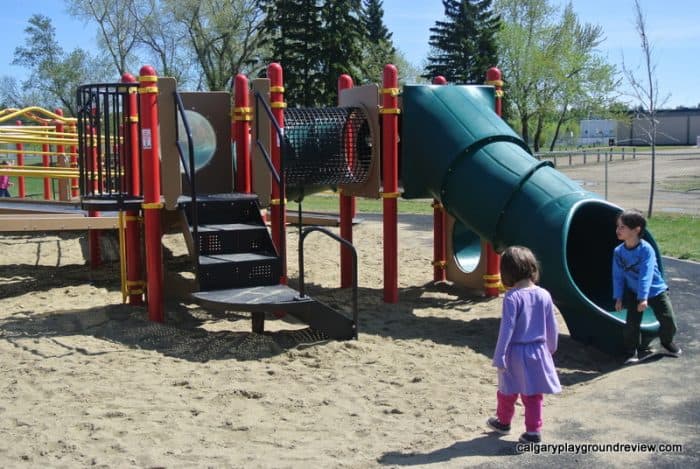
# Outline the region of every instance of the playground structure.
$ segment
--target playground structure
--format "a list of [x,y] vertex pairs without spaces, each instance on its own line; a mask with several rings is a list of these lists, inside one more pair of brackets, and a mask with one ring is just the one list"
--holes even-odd
[[[617,244],[613,222],[621,209],[584,190],[544,162],[533,159],[526,144],[500,119],[501,80],[497,69],[488,70],[487,85],[455,86],[437,78],[433,85],[408,85],[399,90],[397,68],[387,65],[382,86],[354,87],[346,74],[339,79],[339,108],[294,110],[285,104],[282,70],[278,64],[270,64],[267,79],[248,80],[239,74],[234,81],[235,103],[231,112],[229,93],[177,93],[175,80],[157,77],[151,67],[142,68],[138,81],[127,75],[119,84],[85,85],[79,89],[78,133],[82,208],[92,212],[120,211],[124,296],[130,304],[147,304],[151,320],[163,321],[163,265],[160,241],[164,213],[178,215],[195,268],[198,290],[193,296],[203,304],[253,313],[253,331],[264,331],[264,312],[287,312],[326,332],[332,339],[357,337],[357,300],[351,318],[309,298],[304,291],[303,244],[309,233],[322,230],[340,242],[341,287],[357,290],[356,257],[352,243],[353,197],[383,198],[384,266],[384,302],[397,302],[397,198],[432,198],[435,215],[434,281],[450,280],[494,297],[500,290],[497,250],[516,243],[530,247],[542,262],[542,285],[550,290],[574,338],[611,352],[621,349],[624,314],[613,311],[610,286],[612,248]],[[299,235],[300,284],[298,292],[286,286],[286,202],[330,186],[340,191],[340,237],[317,227],[305,228]],[[656,336],[658,325],[649,310],[645,314],[641,331],[648,337]],[[259,208],[269,207],[269,234]],[[235,146],[235,172],[231,155],[231,138]],[[659,254],[653,236],[646,235]]]
[[[79,195],[77,160],[77,135],[75,127],[76,119],[64,117],[62,110],[58,109],[54,112],[37,107],[30,107],[23,109],[8,109],[0,110],[0,144],[4,144],[9,148],[0,148],[0,158],[13,158],[16,163],[9,168],[5,169],[4,173],[18,178],[17,197],[24,198],[28,196],[24,177],[43,177],[43,200],[52,200],[51,180],[56,179],[59,183],[57,200],[67,201]],[[41,166],[25,165],[25,153],[41,156],[42,162]],[[41,146],[41,150],[34,149],[27,151],[28,145]],[[23,125],[24,120],[39,125]],[[5,124],[14,120],[16,125]]]
[[[16,178],[17,197],[0,199],[0,232],[88,230],[90,261],[92,267],[100,264],[100,231],[118,229],[119,221],[117,215],[92,213],[81,210],[79,198],[77,119],[73,117],[64,117],[62,110],[58,109],[54,112],[38,107],[30,107],[22,109],[0,109],[0,158],[14,163],[0,168],[1,173]],[[28,179],[42,181],[42,193],[28,194]],[[40,164],[30,164],[30,160],[42,159]],[[41,198],[29,198],[30,194]],[[5,124],[14,121],[14,125]]]

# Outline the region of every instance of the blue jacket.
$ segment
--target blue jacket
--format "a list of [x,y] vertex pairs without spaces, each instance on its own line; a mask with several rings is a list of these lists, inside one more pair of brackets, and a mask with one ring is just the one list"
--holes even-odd
[[613,299],[622,299],[624,289],[629,289],[636,293],[637,300],[640,301],[655,297],[668,289],[659,269],[654,248],[646,241],[641,239],[639,244],[631,249],[627,248],[623,242],[614,249],[612,266],[613,288]]

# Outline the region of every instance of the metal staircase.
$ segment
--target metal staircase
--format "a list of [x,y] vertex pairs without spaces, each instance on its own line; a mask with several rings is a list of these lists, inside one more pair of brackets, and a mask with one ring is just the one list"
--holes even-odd
[[[176,107],[186,131],[190,157],[189,161],[183,156],[185,152],[178,146],[192,196],[181,196],[178,202],[182,214],[183,230],[191,257],[194,262],[199,290],[193,294],[193,298],[204,306],[235,311],[252,312],[252,331],[258,333],[264,332],[265,313],[286,313],[294,316],[332,339],[343,340],[357,338],[357,283],[356,278],[353,288],[353,313],[351,318],[304,294],[303,265],[303,240],[310,231],[326,231],[318,228],[306,229],[300,236],[300,292],[281,283],[283,261],[279,255],[261,215],[257,195],[238,193],[216,194],[197,194],[195,179],[189,168],[194,168],[193,153],[194,146],[180,96],[175,92]],[[283,180],[274,170],[266,154],[273,178],[281,185]],[[330,232],[325,233],[350,247],[354,254],[354,247]],[[272,118],[270,110],[266,109],[267,114]],[[355,273],[357,268],[355,255]]]
[[[291,314],[332,339],[357,339],[357,264],[354,246],[334,234],[317,227],[307,228],[300,232],[300,292],[282,284],[283,262],[262,219],[257,195],[240,193],[204,194],[197,190],[194,174],[194,142],[181,97],[176,91],[174,95],[176,114],[181,120],[186,134],[187,152],[182,148],[179,136],[180,126],[176,124],[175,135],[181,164],[189,190],[189,195],[180,196],[178,203],[183,231],[195,268],[198,291],[192,296],[204,305],[234,311],[247,311],[252,313],[254,332],[264,332],[264,320],[266,312]],[[144,182],[137,178],[140,155],[128,153],[138,144],[139,128],[133,127],[133,135],[121,125],[125,121],[140,125],[140,121],[125,119],[138,112],[138,102],[133,109],[129,98],[133,88],[122,83],[80,86],[78,92],[78,122],[81,201],[84,209],[106,211],[139,211],[145,198],[140,192]],[[350,248],[355,260],[355,280],[353,288],[353,310],[351,318],[305,295],[303,275],[303,240],[309,232],[322,231]],[[265,159],[273,179],[281,189],[284,199],[284,166],[277,172],[263,148]],[[289,145],[266,103],[256,94],[256,102],[261,103],[281,139],[285,142],[284,151],[289,151]]]
[[[327,335],[331,339],[349,339],[357,337],[356,312],[351,318],[281,283],[281,258],[276,253],[272,240],[260,214],[257,196],[253,194],[230,193],[198,196],[195,208],[190,197],[181,197],[180,204],[185,222],[185,235],[190,254],[195,263],[199,290],[192,295],[202,305],[221,309],[251,312],[253,317],[253,332],[263,333],[265,313],[282,312],[292,315]],[[195,231],[192,221],[193,212],[197,212],[198,226]]]

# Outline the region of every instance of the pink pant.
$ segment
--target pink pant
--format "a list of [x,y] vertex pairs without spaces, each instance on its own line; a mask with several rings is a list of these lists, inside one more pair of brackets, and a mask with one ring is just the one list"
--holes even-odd
[[[542,425],[542,416],[543,394],[525,395],[520,394],[521,398],[525,408],[525,426],[527,432],[540,432]],[[515,404],[519,395],[517,394],[504,394],[497,390],[497,417],[500,422],[507,425],[511,423],[515,410]]]

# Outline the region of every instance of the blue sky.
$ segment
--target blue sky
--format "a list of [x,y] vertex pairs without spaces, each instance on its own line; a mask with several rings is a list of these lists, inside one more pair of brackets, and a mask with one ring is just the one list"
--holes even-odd
[[[657,75],[662,95],[672,94],[666,106],[672,108],[680,105],[695,106],[700,105],[700,88],[697,84],[697,78],[700,74],[700,26],[700,0],[641,0],[642,7],[646,14],[649,37],[654,45]],[[3,33],[3,46],[0,50],[0,75],[23,76],[23,70],[10,65],[15,47],[22,43],[28,18],[35,13],[41,13],[52,18],[58,40],[66,51],[78,46],[90,49],[95,40],[95,29],[69,17],[61,0],[2,0],[3,13],[0,17],[0,29]],[[606,39],[599,51],[611,63],[620,66],[623,57],[628,66],[635,67],[641,65],[641,50],[634,26],[633,0],[573,0],[574,9],[582,21],[602,25]],[[438,0],[384,0],[385,22],[392,32],[395,45],[404,52],[407,58],[417,65],[422,64],[428,52],[429,28],[443,16],[442,2]],[[550,0],[556,4],[563,5],[566,0]]]

